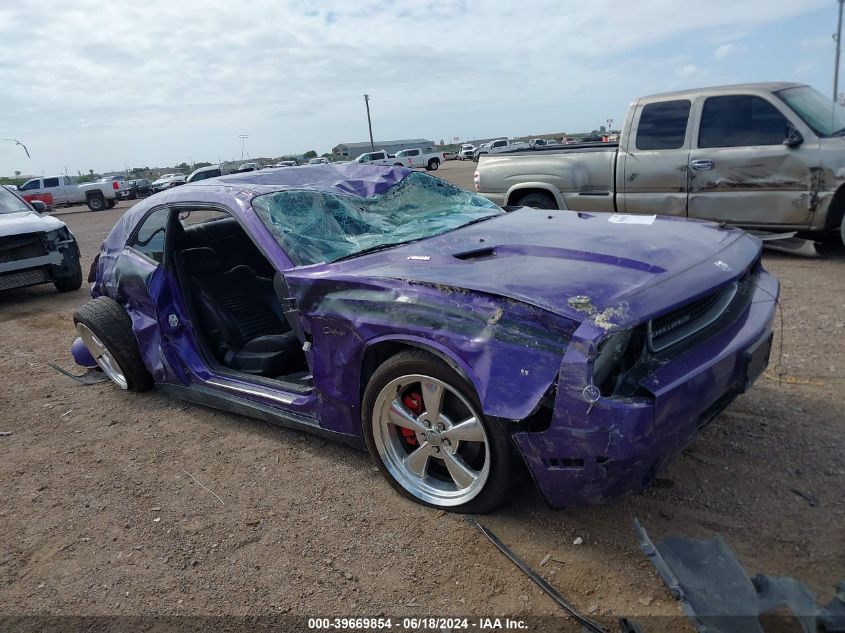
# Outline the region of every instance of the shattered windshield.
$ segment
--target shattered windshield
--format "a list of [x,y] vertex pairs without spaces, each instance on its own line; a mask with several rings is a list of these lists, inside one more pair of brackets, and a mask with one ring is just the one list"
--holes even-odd
[[8,190],[5,186],[0,185],[0,215],[4,214],[26,212],[30,211],[29,207],[19,198]]
[[799,86],[778,91],[773,93],[797,113],[806,124],[817,134],[822,137],[838,136],[845,132],[845,109],[830,98],[826,97],[816,90],[808,86]]
[[503,214],[503,210],[481,196],[466,191],[437,178],[420,173],[412,173],[386,192],[369,197],[363,197],[310,190],[289,190],[259,196],[253,200],[253,206],[262,221],[295,264],[302,265],[333,261],[367,251],[438,235],[475,221]]

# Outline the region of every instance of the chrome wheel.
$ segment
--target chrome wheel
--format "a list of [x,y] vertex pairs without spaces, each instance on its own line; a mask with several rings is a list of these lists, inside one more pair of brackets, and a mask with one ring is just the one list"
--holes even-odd
[[481,492],[489,478],[491,458],[488,436],[480,417],[465,397],[456,389],[445,382],[429,376],[413,374],[394,379],[381,390],[375,400],[372,417],[372,431],[375,447],[385,467],[397,482],[412,495],[432,505],[455,506],[467,503]]
[[95,334],[83,323],[80,322],[76,324],[76,328],[83,342],[90,353],[100,367],[112,381],[116,383],[121,389],[128,390],[128,382],[120,367],[107,348]]

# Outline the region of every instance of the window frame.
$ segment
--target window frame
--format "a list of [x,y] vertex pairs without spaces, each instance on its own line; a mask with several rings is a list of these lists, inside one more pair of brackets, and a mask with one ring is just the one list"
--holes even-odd
[[[689,148],[691,141],[691,130],[690,126],[695,110],[692,98],[678,98],[676,99],[667,99],[645,103],[640,106],[636,118],[636,133],[633,139],[633,147],[635,151],[675,151]],[[640,147],[639,142],[643,116],[648,108],[663,106],[667,104],[683,103],[684,101],[688,106],[686,117],[686,121],[680,145],[671,147]]]
[[[697,106],[697,124],[694,133],[694,147],[697,149],[714,150],[718,150],[755,147],[776,147],[782,145],[783,141],[786,137],[786,125],[795,125],[788,115],[778,103],[769,99],[762,95],[750,93],[739,93],[735,94],[714,94],[703,96]],[[773,143],[760,144],[746,143],[731,145],[701,145],[701,136],[703,127],[705,106],[709,100],[714,99],[736,98],[737,97],[745,97],[751,99],[758,99],[768,105],[784,119],[785,123],[783,135],[780,141]]]
[[[126,240],[124,246],[128,249],[152,263],[157,267],[162,265],[166,261],[167,245],[167,235],[169,230],[171,219],[171,214],[173,210],[170,206],[163,205],[154,207],[147,211],[141,219],[139,220]],[[166,214],[166,220],[164,224],[164,239],[162,247],[162,260],[158,261],[141,250],[133,243],[137,238],[140,231],[150,217],[163,210]]]

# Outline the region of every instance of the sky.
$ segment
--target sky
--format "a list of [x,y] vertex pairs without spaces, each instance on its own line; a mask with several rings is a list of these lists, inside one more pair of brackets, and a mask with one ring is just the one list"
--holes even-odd
[[832,95],[836,0],[526,0],[250,0],[246,2],[147,0],[95,0],[53,1],[19,0],[0,5],[0,138],[17,138],[29,148],[31,159],[16,144],[0,140],[0,175],[82,173],[235,159],[300,153],[313,149],[322,154],[341,142],[367,141],[368,135],[363,93],[370,95],[374,139],[428,138],[433,141],[593,130],[611,118],[620,127],[629,103],[637,96],[678,89],[739,82],[784,80],[809,83],[827,95]]

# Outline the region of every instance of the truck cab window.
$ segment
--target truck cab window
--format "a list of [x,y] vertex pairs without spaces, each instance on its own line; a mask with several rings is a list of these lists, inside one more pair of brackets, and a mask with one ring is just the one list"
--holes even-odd
[[785,139],[788,121],[772,104],[760,97],[748,95],[731,95],[706,98],[704,103],[699,131],[698,144],[699,148],[769,145],[780,145]]
[[133,238],[128,242],[128,246],[142,253],[154,261],[161,263],[163,258],[164,248],[165,233],[169,218],[170,210],[166,208],[162,208],[155,211],[146,218],[137,230]]
[[22,185],[19,189],[22,191],[37,189],[39,186],[40,182],[38,179],[34,179],[27,182]]
[[44,181],[44,188],[51,188],[58,187],[59,185],[59,178],[57,177],[55,178],[45,178]]
[[690,100],[674,100],[648,104],[643,107],[638,124],[636,140],[636,148],[642,150],[654,150],[679,149],[684,146],[687,125],[691,104]]

